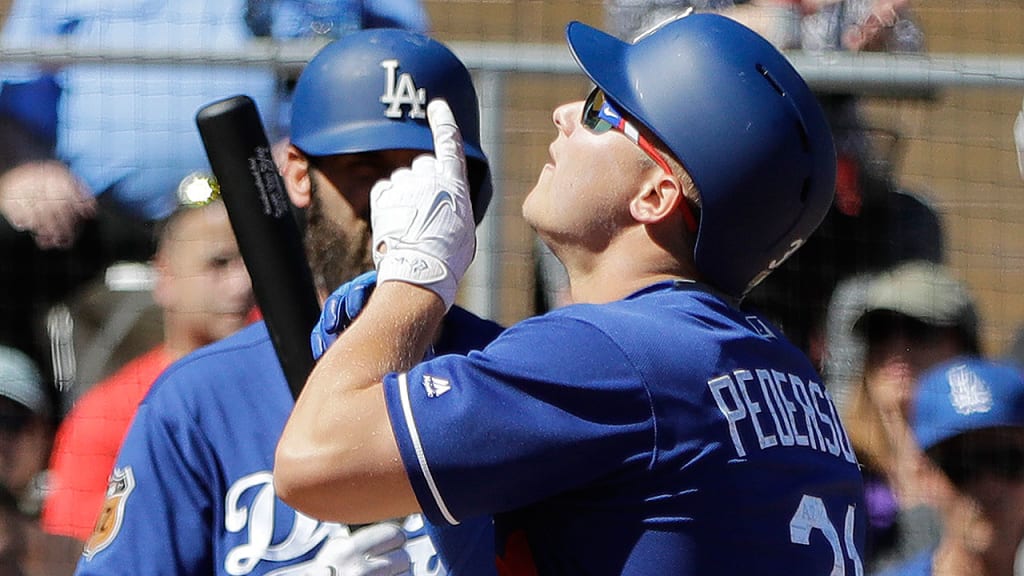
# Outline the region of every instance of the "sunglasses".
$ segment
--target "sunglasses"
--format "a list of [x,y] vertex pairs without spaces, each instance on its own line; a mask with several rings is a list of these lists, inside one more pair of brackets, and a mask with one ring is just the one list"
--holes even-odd
[[955,448],[943,450],[932,455],[937,464],[954,485],[961,487],[976,479],[988,476],[997,478],[1005,481],[1018,482],[1024,481],[1024,448],[1012,445],[1001,445],[993,446],[961,444]]
[[[613,129],[622,133],[642,150],[663,170],[668,174],[674,174],[664,156],[654,147],[650,140],[643,136],[635,125],[627,120],[610,104],[602,90],[594,88],[585,101],[581,121],[582,125],[598,135]],[[683,216],[688,229],[692,232],[697,229],[697,220],[689,202],[683,201]]]

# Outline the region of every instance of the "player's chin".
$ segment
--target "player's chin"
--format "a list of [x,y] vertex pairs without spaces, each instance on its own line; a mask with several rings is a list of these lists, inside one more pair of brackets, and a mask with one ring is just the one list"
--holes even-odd
[[527,223],[533,225],[535,216],[539,215],[543,210],[542,204],[547,196],[552,183],[553,166],[550,164],[545,164],[537,181],[532,190],[528,193],[523,202],[522,209],[522,214]]

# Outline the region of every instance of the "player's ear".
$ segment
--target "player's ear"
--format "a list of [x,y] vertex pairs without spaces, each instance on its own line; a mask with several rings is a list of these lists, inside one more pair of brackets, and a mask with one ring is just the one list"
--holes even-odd
[[310,165],[308,157],[300,150],[293,145],[289,144],[285,152],[282,169],[282,176],[286,191],[293,205],[301,209],[307,208],[310,203],[311,194]]
[[635,220],[642,224],[651,224],[663,221],[675,212],[683,200],[684,191],[681,182],[673,175],[657,170],[652,172],[651,176],[646,180],[638,193],[634,195],[630,203],[630,213]]

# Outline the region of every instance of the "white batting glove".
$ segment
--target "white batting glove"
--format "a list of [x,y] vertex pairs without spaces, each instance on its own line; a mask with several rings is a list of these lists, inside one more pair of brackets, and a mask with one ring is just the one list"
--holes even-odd
[[448,310],[454,302],[458,284],[475,255],[475,229],[462,138],[448,104],[442,100],[434,100],[428,106],[427,113],[434,139],[435,154],[418,156],[409,168],[397,169],[388,180],[379,181],[371,191],[371,224],[373,231],[373,258],[378,271],[378,285],[390,281],[400,281],[422,286],[438,293]]
[[326,542],[316,556],[311,576],[406,576],[411,574],[411,562],[410,557],[403,547],[406,541],[406,534],[399,526],[388,522],[382,522],[364,527],[347,536],[334,537]]

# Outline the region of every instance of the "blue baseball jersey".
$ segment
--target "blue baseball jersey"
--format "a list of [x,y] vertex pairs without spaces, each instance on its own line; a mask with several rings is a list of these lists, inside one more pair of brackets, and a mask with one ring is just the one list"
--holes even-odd
[[[273,575],[277,576],[315,574],[316,554],[329,539],[348,537],[349,531],[345,525],[317,521],[290,508],[275,496],[272,475],[275,447],[294,403],[264,324],[259,323],[175,362],[156,382],[140,406],[119,455],[111,479],[104,511],[77,567],[76,575]],[[466,351],[483,346],[498,334],[502,327],[455,308],[446,319],[438,351]],[[446,574],[420,515],[404,519],[414,576]],[[468,529],[473,539],[489,528],[488,519]],[[493,567],[493,545],[489,541],[491,561]]]
[[493,514],[499,536],[524,542],[537,574],[712,575],[861,574],[865,521],[861,472],[834,405],[807,358],[761,317],[742,311],[692,283],[661,282],[608,305],[572,305],[512,326],[482,351],[439,357],[384,379],[388,409],[403,461],[425,515],[433,522],[454,525],[467,518]]

